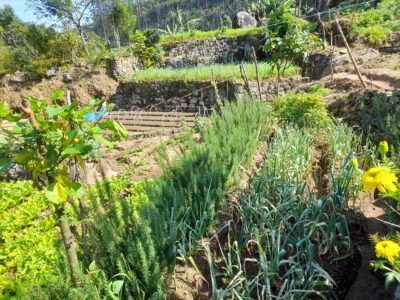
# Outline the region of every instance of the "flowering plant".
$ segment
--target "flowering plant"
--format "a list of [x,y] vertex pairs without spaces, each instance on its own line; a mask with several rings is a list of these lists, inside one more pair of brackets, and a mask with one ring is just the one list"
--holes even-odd
[[[392,167],[387,157],[387,153],[389,152],[389,146],[386,141],[382,141],[379,145],[378,150],[382,160],[382,165],[371,168],[363,174],[362,181],[364,191],[379,192],[385,200],[385,204],[392,214],[398,214],[394,217],[400,216],[399,210],[400,198],[399,180],[396,174],[400,171]],[[376,257],[381,260],[375,260],[371,262],[371,266],[376,270],[383,270],[385,273],[387,286],[394,281],[400,282],[400,235],[398,234],[390,238],[382,238],[376,235],[371,237],[375,245],[375,251]],[[396,207],[392,207],[390,203],[391,199],[397,202]],[[387,222],[389,224],[398,229],[400,228],[400,226],[393,223]]]

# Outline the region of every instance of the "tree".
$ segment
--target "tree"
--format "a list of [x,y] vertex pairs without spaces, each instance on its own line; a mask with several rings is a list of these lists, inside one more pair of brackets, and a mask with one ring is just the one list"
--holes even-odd
[[271,59],[277,70],[278,79],[277,82],[277,90],[278,92],[281,77],[285,72],[288,67],[296,63],[304,62],[315,49],[323,46],[323,42],[316,36],[309,32],[306,22],[292,15],[289,10],[293,2],[284,0],[270,0],[270,4],[272,8],[270,11],[266,42],[262,49],[271,54]]
[[129,44],[131,44],[132,36],[134,28],[136,24],[136,16],[133,11],[133,3],[130,1],[125,1],[117,0],[112,10],[111,14],[111,18],[113,22],[115,30],[116,30],[115,34],[118,35],[118,40],[116,36],[118,47],[120,47],[119,36],[119,32],[121,32],[125,35],[127,39]]
[[[37,188],[44,190],[49,206],[55,214],[61,232],[71,271],[71,278],[75,286],[80,286],[80,270],[75,239],[71,231],[68,219],[64,212],[66,203],[74,198],[82,197],[84,190],[82,183],[69,175],[69,166],[74,165],[79,166],[85,171],[85,158],[91,157],[94,153],[93,140],[108,146],[114,145],[104,137],[103,130],[111,130],[118,138],[126,137],[126,130],[118,123],[109,120],[93,124],[85,123],[85,115],[93,110],[99,105],[99,101],[92,101],[88,107],[79,110],[76,102],[68,106],[51,105],[49,100],[40,100],[30,97],[28,100],[29,104],[25,103],[19,108],[20,113],[13,113],[6,101],[0,102],[0,123],[6,120],[14,125],[11,130],[0,129],[0,172],[6,172],[12,164],[20,165],[32,174],[33,181]],[[54,91],[51,102],[61,102],[64,96],[61,91]],[[30,122],[21,122],[22,118],[27,118]]]
[[62,23],[65,22],[72,24],[77,30],[81,38],[86,52],[88,52],[87,48],[87,44],[84,33],[84,25],[88,20],[90,18],[89,13],[94,0],[31,0],[30,5],[35,9],[37,13],[40,17],[52,18]]
[[13,9],[10,5],[3,5],[5,6],[1,9],[0,10],[0,26],[4,28],[10,25],[13,21],[18,19],[18,18],[15,14],[14,10]]

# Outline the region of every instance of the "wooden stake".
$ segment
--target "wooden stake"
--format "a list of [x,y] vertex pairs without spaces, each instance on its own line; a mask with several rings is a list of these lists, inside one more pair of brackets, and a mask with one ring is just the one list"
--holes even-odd
[[252,58],[255,65],[256,75],[257,82],[259,95],[259,100],[263,99],[262,98],[262,95],[260,83],[259,72],[258,67],[258,63],[256,53],[254,48],[252,45]]
[[335,21],[337,25],[339,31],[347,49],[349,55],[354,67],[357,74],[365,90],[366,88],[367,90],[367,86],[364,80],[363,79],[357,64],[353,56],[349,46],[343,32],[341,27],[337,18],[335,16]]
[[250,97],[253,98],[252,95],[250,86],[248,76],[247,76],[245,68],[243,62],[241,62],[240,68],[241,76],[244,82],[245,88],[245,89]]
[[67,90],[67,104],[68,106],[71,105],[71,94],[70,90]]

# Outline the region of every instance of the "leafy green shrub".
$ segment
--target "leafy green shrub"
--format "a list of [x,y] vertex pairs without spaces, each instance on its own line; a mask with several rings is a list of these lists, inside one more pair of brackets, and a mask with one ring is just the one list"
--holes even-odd
[[143,32],[147,39],[145,42],[146,46],[149,47],[157,47],[155,46],[159,43],[161,36],[160,30],[152,28],[154,29],[148,29]]
[[365,39],[368,44],[375,45],[380,45],[386,42],[391,31],[400,31],[400,20],[399,16],[400,8],[398,1],[390,0],[384,0],[375,8],[360,12],[355,13],[353,21],[351,25],[351,33],[355,36],[359,36]]
[[65,32],[58,35],[56,37],[49,41],[49,51],[48,55],[53,58],[56,58],[61,64],[70,63],[74,62],[77,58],[84,56],[84,52],[85,53],[82,41],[80,37],[77,33],[71,31],[69,32]]
[[316,92],[306,93],[290,94],[279,97],[273,100],[272,104],[273,104],[274,111],[279,120],[302,127],[321,127],[331,123],[332,121],[328,114],[328,112],[322,100],[321,94]]
[[133,55],[137,56],[145,67],[151,67],[155,63],[161,60],[161,54],[157,48],[150,46],[149,48],[146,44],[147,40],[147,38],[141,31],[137,30],[134,33],[131,38],[132,42],[132,47],[131,45]]
[[385,28],[381,25],[375,25],[365,28],[360,28],[357,32],[360,36],[364,37],[368,43],[368,44],[373,45],[380,45],[385,43],[386,42],[390,32],[390,29]]
[[14,56],[11,50],[0,42],[0,75],[10,73],[16,70],[16,64],[15,66]]
[[400,91],[394,91],[390,97],[384,93],[368,93],[361,99],[359,99],[359,107],[361,112],[360,117],[361,128],[365,134],[369,134],[372,139],[376,142],[383,140],[386,140],[396,148],[396,150],[400,150],[400,118],[397,111],[400,100]]
[[58,65],[58,59],[54,58],[41,57],[37,59],[33,59],[28,62],[25,68],[28,71],[35,75],[40,76],[38,77],[43,77],[49,69],[53,67]]
[[224,15],[222,19],[222,26],[228,29],[232,28],[233,27],[233,23],[231,17],[228,15]]

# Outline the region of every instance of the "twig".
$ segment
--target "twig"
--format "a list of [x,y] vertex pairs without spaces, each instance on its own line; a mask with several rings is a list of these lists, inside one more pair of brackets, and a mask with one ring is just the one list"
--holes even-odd
[[387,225],[389,225],[397,228],[400,229],[400,226],[396,224],[383,220],[377,217],[375,217],[373,218]]

